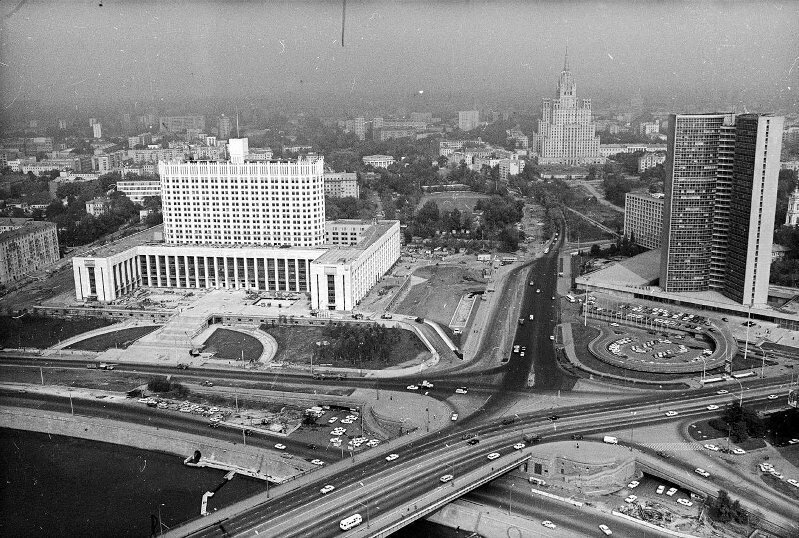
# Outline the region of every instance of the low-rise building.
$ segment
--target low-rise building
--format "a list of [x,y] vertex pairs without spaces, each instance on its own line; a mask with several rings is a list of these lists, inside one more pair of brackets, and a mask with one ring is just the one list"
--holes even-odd
[[660,164],[665,163],[666,156],[666,152],[650,153],[649,152],[638,158],[638,171],[639,173],[643,172]]
[[276,248],[251,245],[157,244],[150,242],[122,250],[114,245],[103,247],[91,256],[73,258],[73,274],[77,299],[109,302],[140,287],[159,287],[193,289],[242,289],[304,292],[310,294],[311,308],[327,310],[352,310],[371,288],[400,258],[400,221],[372,221],[344,220],[326,222],[326,237],[330,238],[328,243],[315,247]]
[[365,165],[369,165],[378,168],[387,168],[395,162],[393,156],[385,155],[372,155],[368,156],[364,156],[362,159]]
[[0,217],[0,233],[18,229],[34,221],[32,218],[24,218],[4,217]]
[[360,192],[356,173],[338,172],[327,172],[323,175],[325,195],[335,198],[350,197],[359,198]]
[[110,209],[110,201],[108,198],[98,197],[86,202],[85,206],[86,208],[86,213],[91,215],[95,217],[99,217],[107,213]]
[[56,225],[52,222],[30,222],[23,226],[0,233],[0,285],[7,285],[22,278],[55,262],[59,259],[59,249]]
[[154,179],[138,179],[136,180],[122,180],[118,181],[116,186],[117,190],[123,193],[134,203],[143,203],[144,199],[148,197],[161,197],[161,184],[160,180]]

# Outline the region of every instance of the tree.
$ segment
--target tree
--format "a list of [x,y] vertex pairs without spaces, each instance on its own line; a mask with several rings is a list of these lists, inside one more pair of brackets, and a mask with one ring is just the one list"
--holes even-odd
[[501,248],[506,251],[511,252],[518,250],[519,240],[519,231],[514,227],[508,226],[501,230],[497,238],[501,243]]

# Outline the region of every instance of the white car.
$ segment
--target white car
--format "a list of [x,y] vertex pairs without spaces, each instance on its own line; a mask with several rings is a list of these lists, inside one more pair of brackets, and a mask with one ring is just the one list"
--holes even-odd
[[325,485],[324,487],[320,489],[320,491],[322,494],[326,494],[333,491],[336,488],[332,485]]
[[500,453],[494,452],[489,454],[488,453],[487,459],[490,460],[494,460],[500,457]]
[[656,490],[656,494],[663,494],[665,490],[665,486],[660,484]]
[[626,503],[634,503],[637,499],[638,497],[635,495],[629,495],[625,500]]
[[325,463],[321,460],[317,459],[314,459],[310,462],[313,464],[319,466],[323,466]]
[[784,478],[784,475],[780,473],[776,470],[774,469],[770,469],[768,472],[773,476],[781,480]]
[[274,445],[274,448],[280,450],[285,450],[286,448],[286,446],[280,443]]
[[676,411],[669,411],[664,414],[669,417],[677,416],[678,414],[678,412]]
[[795,438],[788,441],[788,444],[792,445],[795,444],[799,444],[799,439],[795,439]]
[[331,417],[328,421],[329,424],[332,424],[338,421],[338,417]]
[[468,390],[466,387],[458,387],[460,388],[456,388],[455,393],[458,394],[467,394]]
[[677,488],[673,487],[666,491],[666,495],[668,496],[672,496],[678,491]]
[[689,507],[693,505],[693,503],[687,499],[683,498],[681,498],[677,500],[677,503]]
[[606,535],[612,535],[612,532],[607,525],[601,524],[600,526],[599,524],[599,529]]
[[534,315],[532,314],[529,315],[529,320],[532,321],[534,320]]
[[722,395],[730,393],[729,392],[729,391],[722,389],[718,391],[717,390],[716,394]]
[[393,461],[399,458],[399,455],[395,453],[392,453],[385,458],[387,462],[388,461]]
[[213,407],[209,408],[209,410],[210,412],[215,413],[220,411],[220,409],[216,407]]
[[710,477],[710,473],[705,470],[701,468],[697,468],[694,472],[697,474],[706,478],[708,478]]
[[374,448],[380,444],[380,440],[376,439],[371,439],[366,443],[368,447]]
[[711,404],[712,405],[708,405],[707,408],[709,410],[718,410],[720,406]]
[[542,291],[540,289],[536,289],[536,293],[540,293]]
[[517,443],[512,447],[516,450],[520,450],[526,447],[525,443]]
[[542,525],[547,528],[551,529],[555,529],[556,527],[556,525],[552,522],[548,520],[544,520],[546,521],[542,521]]
[[345,419],[341,419],[341,423],[344,424],[348,424],[348,425],[353,423],[354,422],[353,420],[344,418]]
[[458,413],[452,413],[451,416],[451,420],[453,421],[457,421],[459,416]]
[[415,385],[410,385],[406,387],[406,389],[411,391],[415,391],[419,390],[419,386]]
[[773,400],[778,398],[778,395],[774,394],[772,394],[768,396],[769,401],[770,400]]
[[449,474],[447,474],[442,476],[441,476],[439,480],[443,483],[445,483],[450,481],[453,479],[453,475]]
[[631,481],[627,486],[629,489],[633,489],[639,486],[640,482],[638,481]]
[[720,447],[716,445],[712,444],[703,444],[704,448],[713,451],[719,451],[720,449]]
[[741,455],[746,454],[746,450],[740,448],[736,448],[732,450],[732,453],[736,455]]
[[423,380],[420,385],[426,388],[434,388],[434,384],[426,380]]
[[554,341],[555,339],[554,335],[550,335],[549,338],[550,340]]

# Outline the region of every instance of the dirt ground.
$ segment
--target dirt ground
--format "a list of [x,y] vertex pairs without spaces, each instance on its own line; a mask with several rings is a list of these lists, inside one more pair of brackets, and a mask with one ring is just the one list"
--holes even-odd
[[462,212],[472,213],[474,207],[479,200],[491,198],[490,196],[471,192],[443,192],[441,193],[432,193],[424,195],[420,201],[418,207],[421,207],[429,201],[434,201],[441,212],[457,209]]
[[424,317],[446,326],[450,323],[459,301],[463,294],[474,291],[481,291],[485,289],[486,281],[478,269],[459,265],[446,265],[442,264],[423,267],[413,273],[413,283],[406,295],[395,309],[397,313]]

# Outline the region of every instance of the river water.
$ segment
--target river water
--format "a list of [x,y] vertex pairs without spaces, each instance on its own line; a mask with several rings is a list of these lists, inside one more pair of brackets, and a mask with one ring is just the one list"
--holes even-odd
[[[223,481],[224,471],[183,466],[181,457],[123,446],[74,438],[0,428],[0,536],[13,537],[147,537],[151,535],[160,504],[162,521],[166,530],[198,515],[203,492],[216,489]],[[238,475],[209,498],[208,509],[221,508],[265,490],[265,483]],[[421,520],[392,535],[401,538],[461,538],[471,535]]]
[[[223,481],[224,471],[183,466],[181,457],[118,445],[16,430],[0,429],[0,535],[8,537],[45,536],[146,537],[151,535],[151,515],[157,518],[159,506],[163,523],[170,528],[198,515],[203,492],[217,488]],[[209,501],[209,510],[226,506],[265,490],[265,483],[237,475],[220,489]]]

